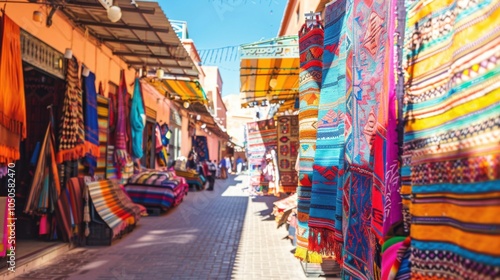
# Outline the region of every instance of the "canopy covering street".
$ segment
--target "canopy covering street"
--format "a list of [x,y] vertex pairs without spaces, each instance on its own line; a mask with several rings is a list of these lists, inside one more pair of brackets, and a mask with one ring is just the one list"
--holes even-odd
[[[240,46],[240,85],[241,103],[242,107],[250,107],[270,103],[280,103],[293,106],[293,101],[298,97],[299,61],[298,36],[285,36]],[[280,111],[284,109],[280,107]]]
[[200,83],[196,80],[185,80],[167,79],[161,80],[154,78],[148,78],[148,82],[156,88],[159,92],[163,94],[170,99],[179,101],[198,102],[205,104],[208,102],[207,97]]

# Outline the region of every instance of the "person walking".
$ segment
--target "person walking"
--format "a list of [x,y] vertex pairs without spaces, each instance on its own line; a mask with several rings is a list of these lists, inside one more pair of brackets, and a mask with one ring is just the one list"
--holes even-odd
[[238,176],[240,174],[241,174],[243,166],[243,159],[241,157],[237,157],[236,162],[236,168]]
[[225,158],[222,158],[220,162],[219,166],[221,170],[221,177],[222,179],[226,179],[227,177],[226,160]]
[[220,179],[221,177],[221,172],[216,160],[213,160],[213,165],[215,166],[216,170],[215,177],[216,179]]
[[[208,170],[208,179],[209,185],[207,189],[209,191],[213,191],[214,189],[215,178],[217,169],[216,164],[207,160]],[[215,160],[214,161],[215,163]]]
[[232,174],[232,168],[231,161],[228,155],[227,157],[226,155],[225,159],[226,169],[227,171],[225,172],[229,175],[231,172]]

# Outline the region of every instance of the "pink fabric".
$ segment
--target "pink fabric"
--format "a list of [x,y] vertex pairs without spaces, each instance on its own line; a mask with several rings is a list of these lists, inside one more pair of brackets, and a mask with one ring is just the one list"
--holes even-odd
[[382,268],[381,266],[382,274],[382,278],[380,279],[385,280],[392,279],[390,274],[391,272],[392,267],[396,260],[398,255],[398,250],[402,247],[403,243],[404,242],[398,242],[393,245],[385,250],[382,254]]

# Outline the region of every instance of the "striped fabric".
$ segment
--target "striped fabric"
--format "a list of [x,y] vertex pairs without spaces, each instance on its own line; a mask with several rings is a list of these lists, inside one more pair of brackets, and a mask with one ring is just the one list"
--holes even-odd
[[83,200],[83,191],[85,184],[83,178],[74,177],[69,179],[65,187],[61,192],[57,205],[56,218],[57,216],[58,226],[60,227],[63,234],[63,240],[78,245],[84,244],[83,207],[84,209]]
[[200,174],[193,170],[186,171],[178,170],[176,168],[175,172],[177,176],[185,178],[186,181],[188,185],[193,186],[198,189],[202,189],[204,185],[204,180]]
[[500,0],[468,1],[435,1],[408,1],[404,51],[406,60],[404,66],[407,73],[404,115],[406,119],[402,175],[403,179],[403,196],[411,195],[411,200],[406,200],[410,211],[411,259],[411,277],[417,279],[495,279],[499,278],[500,255],[500,171]]
[[6,197],[0,197],[0,251],[0,257],[4,257],[7,253],[7,248],[10,247],[8,243],[8,236],[9,232],[8,221],[9,214],[8,207],[8,202],[7,204],[8,198]]
[[90,198],[97,212],[102,219],[111,229],[113,233],[113,237],[115,237],[128,227],[136,224],[140,218],[141,208],[132,202],[120,187],[120,186],[109,180],[100,180],[102,181],[91,182],[86,184]]
[[170,172],[162,171],[147,171],[142,173],[134,175],[128,182],[125,189],[131,198],[133,202],[148,207],[158,207],[166,210],[179,204],[183,199],[188,190],[188,186],[185,180],[180,179]]
[[299,137],[300,141],[299,164],[299,185],[297,190],[298,198],[298,216],[296,257],[306,262],[319,263],[322,261],[321,257],[318,253],[308,250],[308,243],[309,229],[308,224],[314,159],[316,146],[316,132],[318,112],[319,96],[321,86],[322,74],[322,63],[324,32],[320,23],[316,22],[311,27],[303,26],[299,33],[300,70],[299,79]]
[[309,241],[309,249],[329,257],[333,257],[335,252],[339,260],[341,259],[339,243],[335,241],[335,226],[336,214],[337,193],[343,182],[341,172],[343,168],[344,144],[344,120],[346,108],[345,100],[346,80],[346,35],[345,31],[346,0],[339,0],[327,6],[325,12],[325,33],[324,44],[322,86],[319,98],[318,125],[316,145],[316,153],[314,158],[312,190],[309,223],[310,230]]
[[108,143],[109,119],[108,121],[109,113],[109,99],[99,95],[97,98],[97,106],[98,104],[97,111],[98,115],[99,137],[99,143],[100,155],[97,159],[97,166],[95,171],[95,175],[105,179],[106,177],[107,159],[108,155],[107,151]]
[[272,119],[247,123],[248,147],[248,159],[250,175],[250,183],[253,188],[256,189],[267,192],[269,184],[269,182],[265,181],[261,171],[265,164],[265,159],[264,159],[266,151],[278,148],[277,147],[278,141],[277,123]]

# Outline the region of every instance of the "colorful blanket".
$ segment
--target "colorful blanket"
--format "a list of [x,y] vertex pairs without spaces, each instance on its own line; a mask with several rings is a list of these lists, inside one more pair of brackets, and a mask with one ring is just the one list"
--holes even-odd
[[85,185],[83,177],[76,177],[69,179],[65,187],[61,190],[61,194],[57,203],[57,209],[56,214],[59,228],[61,229],[63,240],[79,245],[84,244],[84,236],[83,213],[84,206],[83,201],[83,190]]
[[193,146],[200,162],[207,160],[210,160],[208,147],[207,138],[206,136],[194,136],[192,140],[192,148]]
[[136,224],[140,218],[141,212],[141,208],[128,199],[126,193],[116,184],[109,180],[102,180],[95,182],[90,182],[86,184],[90,199],[99,215],[102,219],[111,229],[113,233],[113,237],[115,237],[128,227]]
[[299,164],[299,186],[297,190],[298,198],[298,216],[297,245],[295,256],[306,262],[320,263],[322,261],[321,257],[318,253],[308,250],[308,245],[309,229],[308,224],[311,193],[313,165],[316,147],[316,134],[319,98],[322,76],[322,62],[324,33],[322,25],[317,21],[310,26],[304,25],[299,33],[300,68],[299,79],[299,97],[300,101],[299,116],[299,137],[300,141]]
[[298,185],[298,173],[295,169],[295,167],[298,155],[299,143],[299,133],[298,116],[282,116],[278,117],[277,126],[278,136],[278,161],[277,165],[279,170],[281,191],[287,193],[295,193]]
[[337,240],[335,240],[335,221],[341,221],[341,217],[336,216],[337,193],[341,190],[343,182],[344,140],[344,122],[346,107],[345,93],[346,89],[346,52],[348,43],[346,31],[346,0],[340,0],[327,5],[325,12],[325,25],[322,84],[321,92],[319,97],[316,151],[314,159],[312,189],[309,222],[310,231],[309,238],[309,250],[320,253],[324,256],[331,257],[335,256],[341,262],[340,238],[337,231]]
[[177,176],[185,178],[186,181],[188,185],[193,186],[198,189],[202,189],[204,185],[205,181],[205,179],[197,172],[193,170],[191,170],[185,171],[176,169],[175,172]]
[[8,205],[7,200],[8,202],[8,197],[0,197],[0,251],[0,257],[4,257],[7,253],[7,249],[10,248],[10,244],[8,244],[8,236],[9,232],[8,221],[9,216]]
[[90,176],[93,176],[97,165],[97,159],[100,155],[99,144],[99,128],[98,124],[97,101],[97,93],[95,83],[96,78],[94,73],[90,72],[88,76],[84,78],[84,90],[83,101],[84,109],[85,131],[85,139],[88,149],[86,152],[84,160],[84,164],[88,169]]
[[26,110],[24,84],[24,75],[22,62],[20,33],[22,29],[3,12],[0,34],[0,51],[0,86],[0,164],[6,164],[14,162],[20,158],[19,142],[26,138],[27,134]]
[[133,172],[133,163],[127,151],[127,143],[129,140],[127,136],[127,131],[126,110],[127,112],[126,103],[126,96],[128,96],[124,70],[122,70],[121,75],[120,82],[117,95],[117,116],[115,136],[114,151],[115,163],[117,174],[117,178],[121,179],[124,184],[128,178],[130,178]]
[[106,178],[107,159],[108,155],[107,151],[108,143],[109,121],[109,99],[102,96],[97,96],[97,106],[98,104],[97,111],[98,115],[99,135],[99,144],[100,154],[97,160],[97,164],[95,174],[96,175],[102,178]]
[[143,133],[145,127],[146,117],[141,87],[140,81],[136,77],[134,85],[134,91],[131,104],[130,115],[131,138],[132,142],[132,156],[139,159],[143,157],[144,153],[143,150],[143,139],[144,137]]
[[83,157],[87,151],[85,137],[82,91],[78,74],[78,69],[79,65],[75,57],[71,59],[67,60],[66,73],[66,88],[62,112],[62,117],[59,132],[59,149],[57,155],[57,162],[60,163],[67,161],[75,160]]
[[411,277],[417,279],[446,277],[450,279],[494,279],[499,277],[500,253],[500,140],[500,2],[496,0],[478,1],[408,1],[404,51],[406,60],[404,66],[407,74],[404,112],[405,116],[404,149],[402,174],[404,178],[402,194],[412,196],[409,201],[411,246]]
[[247,123],[248,147],[248,160],[250,175],[250,183],[253,188],[259,188],[263,191],[267,191],[268,185],[269,184],[264,178],[262,171],[263,166],[264,168],[265,161],[264,157],[266,152],[272,150],[276,150],[278,142],[277,137],[277,123],[272,119]]
[[185,180],[181,180],[170,172],[164,171],[147,171],[135,175],[129,179],[127,185],[125,185],[125,189],[134,203],[140,204],[149,207],[158,207],[166,210],[179,204],[183,199],[188,190],[188,186]]

